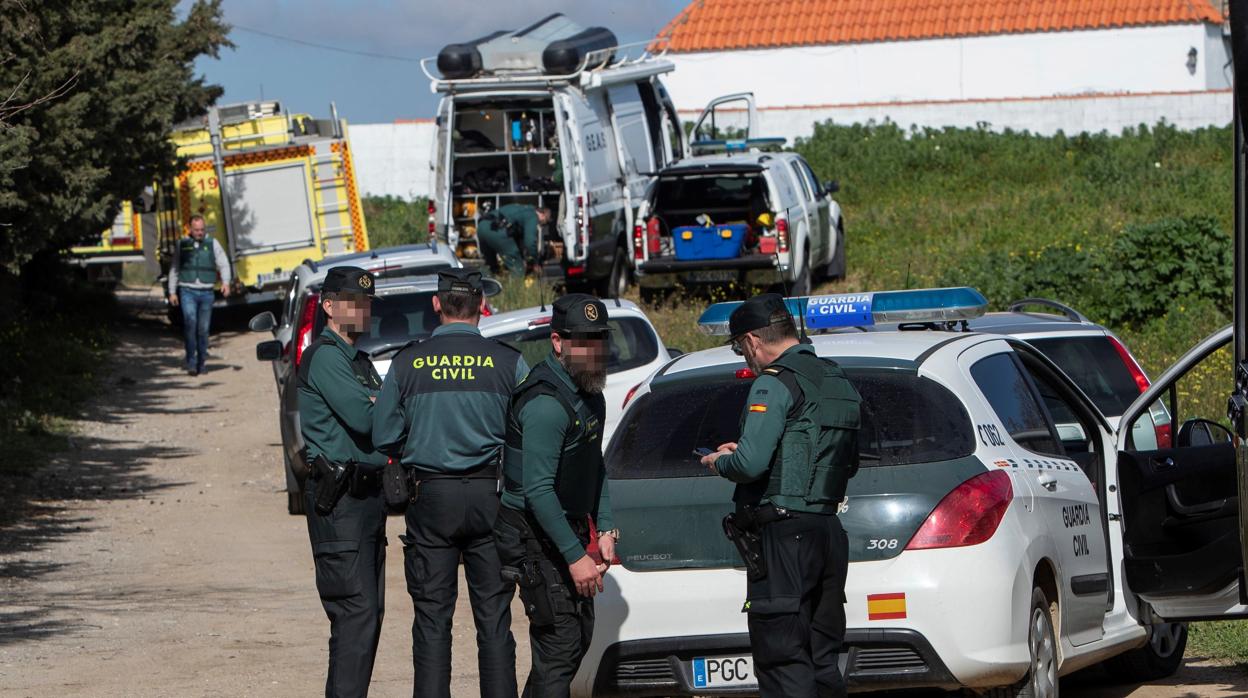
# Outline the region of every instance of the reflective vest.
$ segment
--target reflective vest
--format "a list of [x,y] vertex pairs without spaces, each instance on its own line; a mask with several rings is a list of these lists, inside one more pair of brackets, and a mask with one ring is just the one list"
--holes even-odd
[[556,494],[567,515],[573,517],[595,513],[604,475],[602,444],[605,400],[598,394],[588,403],[573,390],[543,361],[533,368],[513,395],[503,457],[503,484],[508,493],[523,500],[523,434],[519,422],[519,415],[524,406],[533,399],[542,395],[553,396],[568,414],[570,428],[565,431],[555,483]]
[[861,397],[836,363],[805,352],[793,352],[783,356],[767,368],[780,369],[776,376],[789,390],[793,398],[779,445],[773,454],[763,498],[778,507],[814,513],[834,513],[844,496],[848,481],[858,470],[858,437]]
[[214,284],[217,279],[217,272],[213,250],[214,240],[206,235],[203,241],[197,248],[194,240],[186,236],[179,241],[179,283],[191,283]]

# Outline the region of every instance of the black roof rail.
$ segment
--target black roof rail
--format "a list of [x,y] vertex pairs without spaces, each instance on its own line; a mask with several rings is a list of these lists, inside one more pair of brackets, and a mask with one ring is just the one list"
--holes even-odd
[[1076,322],[1092,324],[1088,318],[1072,308],[1059,302],[1049,299],[1037,297],[1028,297],[1011,303],[1008,307],[1009,312],[1018,312],[1024,307],[1034,305],[1046,307],[1059,312],[1069,320]]
[[305,258],[302,263],[308,265],[312,272],[318,272],[318,266],[316,262],[310,258]]

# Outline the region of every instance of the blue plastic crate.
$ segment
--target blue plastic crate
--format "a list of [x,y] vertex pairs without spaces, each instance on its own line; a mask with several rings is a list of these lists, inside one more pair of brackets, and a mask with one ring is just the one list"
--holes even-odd
[[673,233],[675,256],[677,260],[687,261],[713,259],[730,259],[740,256],[748,226],[744,224],[728,224],[709,226],[685,226],[674,228]]

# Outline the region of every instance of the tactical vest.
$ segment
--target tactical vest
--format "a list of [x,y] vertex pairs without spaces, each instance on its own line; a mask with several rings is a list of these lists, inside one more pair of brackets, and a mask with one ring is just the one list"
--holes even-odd
[[814,513],[834,513],[844,496],[848,480],[858,470],[858,430],[860,426],[860,396],[835,363],[805,352],[792,352],[782,356],[767,368],[778,370],[774,375],[790,390],[794,403],[786,417],[785,428],[779,445],[772,458],[763,498],[779,507]]
[[504,451],[503,482],[508,493],[523,500],[523,435],[519,422],[519,415],[524,406],[537,397],[545,395],[554,397],[567,413],[571,427],[565,432],[555,483],[556,494],[567,515],[571,517],[594,513],[601,489],[604,470],[602,447],[603,424],[605,417],[605,401],[600,393],[587,401],[574,391],[544,361],[533,368],[513,395]]
[[214,240],[206,235],[203,241],[197,248],[194,240],[188,237],[182,238],[179,242],[179,283],[199,283],[211,285],[217,281],[217,272],[213,250]]
[[[350,360],[354,376],[365,388],[375,391],[380,389],[381,385],[380,377],[371,361],[366,356],[357,352],[356,356]],[[308,375],[310,371],[313,357],[317,351],[323,347],[336,344],[332,339],[325,337],[318,337],[303,351],[297,375],[300,386],[308,389],[312,389],[308,381]]]

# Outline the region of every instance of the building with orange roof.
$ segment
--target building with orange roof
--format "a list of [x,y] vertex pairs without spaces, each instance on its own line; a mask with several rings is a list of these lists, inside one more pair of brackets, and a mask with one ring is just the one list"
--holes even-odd
[[972,126],[980,123],[1044,133],[1110,130],[1164,120],[1187,128],[1230,123],[1231,115],[1229,52],[1219,0],[771,0],[695,0],[660,32],[655,46],[664,45],[678,69],[665,80],[679,109],[691,120],[710,98],[728,92],[753,91],[764,135],[805,136],[816,121],[848,122],[890,119],[905,126]]

